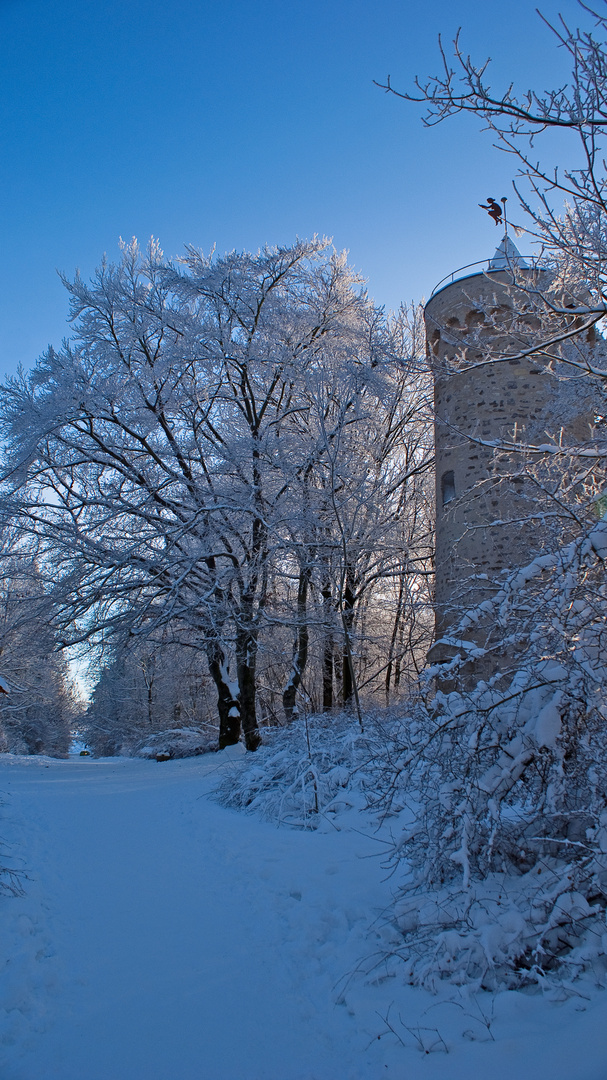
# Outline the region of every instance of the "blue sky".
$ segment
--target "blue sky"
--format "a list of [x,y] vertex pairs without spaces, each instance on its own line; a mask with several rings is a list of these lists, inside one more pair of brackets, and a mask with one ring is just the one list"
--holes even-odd
[[[372,84],[390,74],[394,85],[407,90],[415,77],[437,70],[437,34],[450,41],[461,24],[465,48],[478,58],[493,57],[494,85],[549,86],[566,81],[568,66],[528,0],[434,0],[153,0],[0,0],[0,373],[30,366],[48,343],[58,344],[68,332],[66,296],[55,271],[91,273],[104,252],[116,258],[118,238],[158,236],[167,255],[179,254],[186,242],[207,250],[252,249],[318,233],[331,236],[368,280],[371,296],[393,310],[401,300],[421,299],[450,270],[493,253],[499,232],[476,205],[488,195],[509,195],[515,167],[467,117],[429,131],[422,126],[420,108],[385,95]],[[541,9],[552,20],[560,10],[573,23],[589,21],[573,0],[546,0]]]

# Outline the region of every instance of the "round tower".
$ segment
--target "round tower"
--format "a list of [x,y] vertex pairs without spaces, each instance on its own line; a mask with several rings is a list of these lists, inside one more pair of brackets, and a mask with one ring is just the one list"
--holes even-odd
[[[428,352],[434,375],[436,466],[436,643],[430,657],[437,661],[453,653],[454,641],[441,643],[457,625],[461,613],[493,595],[501,572],[527,563],[554,539],[556,526],[549,526],[544,515],[550,498],[528,468],[538,460],[523,447],[550,442],[573,443],[589,441],[593,419],[592,398],[588,384],[565,378],[554,352],[524,354],[541,340],[558,336],[559,329],[572,326],[575,316],[554,315],[542,295],[551,278],[547,270],[524,260],[506,235],[491,260],[436,288],[425,308]],[[475,634],[465,633],[480,645],[491,641],[491,627],[479,624]],[[474,675],[486,677],[499,667],[499,658],[484,662]],[[519,443],[518,450],[495,445]],[[569,306],[563,294],[560,310]]]

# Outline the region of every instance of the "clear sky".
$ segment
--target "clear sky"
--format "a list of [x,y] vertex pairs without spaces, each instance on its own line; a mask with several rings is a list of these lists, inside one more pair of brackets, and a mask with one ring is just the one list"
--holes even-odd
[[[414,76],[438,69],[437,35],[449,42],[461,24],[465,48],[478,58],[494,57],[494,85],[550,86],[567,81],[567,61],[536,14],[532,0],[256,0],[0,0],[0,373],[30,366],[48,343],[58,344],[68,332],[66,295],[55,271],[91,273],[104,252],[115,259],[119,237],[158,237],[167,255],[178,255],[185,243],[208,250],[253,249],[318,233],[330,236],[367,278],[372,297],[392,310],[402,300],[421,299],[450,270],[492,254],[500,235],[477,205],[488,196],[509,195],[515,167],[467,117],[429,131],[421,125],[421,109],[384,94],[372,83],[390,74],[397,88],[411,88]],[[552,20],[560,10],[573,24],[590,22],[573,0],[546,0],[541,9]]]

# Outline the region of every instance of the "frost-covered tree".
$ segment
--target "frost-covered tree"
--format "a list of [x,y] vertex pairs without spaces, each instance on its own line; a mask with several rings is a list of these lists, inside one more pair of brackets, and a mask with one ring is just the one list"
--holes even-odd
[[0,537],[0,673],[4,690],[0,704],[0,731],[1,749],[12,753],[63,756],[67,754],[71,740],[70,731],[77,717],[79,707],[69,681],[67,662],[57,648],[57,641],[50,620],[50,609],[36,561],[31,552],[21,548],[15,533],[7,528]]
[[[66,644],[97,643],[149,637],[170,624],[173,637],[204,655],[217,695],[221,746],[238,740],[242,729],[249,750],[258,746],[258,671],[265,650],[288,628],[302,629],[305,586],[290,611],[285,609],[284,568],[302,567],[304,584],[320,549],[313,529],[330,529],[324,550],[335,550],[336,518],[324,512],[337,494],[337,482],[327,491],[327,461],[355,449],[361,460],[353,484],[363,475],[364,429],[377,430],[374,414],[385,398],[398,410],[397,388],[409,361],[401,338],[367,297],[359,279],[325,242],[313,241],[282,248],[209,259],[191,249],[179,263],[167,264],[155,242],[143,255],[135,242],[124,246],[118,266],[103,263],[92,282],[67,281],[75,336],[59,352],[50,348],[29,377],[21,376],[5,385],[2,410],[6,452],[6,491],[20,491],[21,517],[37,540],[54,603],[54,618]],[[384,469],[393,509],[408,478],[429,465],[429,455],[410,405],[393,425],[390,464]],[[386,515],[381,490],[375,485],[365,514]],[[415,420],[411,461],[403,451],[407,417]],[[350,482],[342,467],[338,485]]]
[[[307,657],[314,656],[313,680],[306,683],[314,708],[329,711],[336,706],[360,705],[359,688],[368,697],[385,679],[391,657],[394,670],[388,673],[388,686],[398,686],[401,670],[415,671],[429,644],[430,625],[427,583],[432,557],[432,505],[427,493],[431,479],[432,448],[427,367],[421,356],[420,312],[401,312],[390,330],[393,351],[407,361],[383,366],[380,395],[375,382],[363,388],[346,365],[327,365],[314,372],[308,386],[309,404],[305,417],[307,436],[316,458],[303,475],[289,524],[292,577],[297,580],[297,602],[300,620],[293,651],[293,662],[285,692],[285,709],[295,701],[294,691],[303,678]],[[300,506],[305,508],[303,533]],[[407,605],[405,596],[417,600]]]
[[[371,685],[390,662],[390,653],[402,660],[402,651],[396,645],[395,628],[402,623],[404,594],[415,587],[423,593],[425,613],[429,614],[428,593],[422,587],[430,570],[432,551],[432,507],[428,496],[429,470],[432,454],[426,374],[412,382],[410,372],[393,379],[379,402],[361,401],[365,414],[362,423],[344,426],[334,439],[328,439],[324,417],[319,416],[319,428],[327,449],[323,463],[323,516],[332,544],[325,557],[332,559],[333,571],[328,578],[334,582],[331,601],[337,616],[336,632],[342,644],[340,663],[343,705],[348,705],[360,688]],[[421,623],[410,610],[407,632],[420,633]],[[407,650],[411,670],[415,672],[416,649]],[[418,648],[417,661],[424,662]],[[429,641],[421,632],[426,648]]]

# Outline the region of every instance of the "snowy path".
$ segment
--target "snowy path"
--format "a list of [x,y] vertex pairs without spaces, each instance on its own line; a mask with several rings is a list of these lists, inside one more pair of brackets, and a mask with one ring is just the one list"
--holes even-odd
[[[355,832],[299,834],[222,808],[206,797],[220,768],[231,767],[224,756],[161,764],[134,760],[50,762],[46,759],[0,759],[0,791],[6,793],[0,832],[30,873],[24,898],[1,898],[3,955],[10,957],[0,974],[0,1077],[4,1080],[380,1080],[414,1080],[482,1075],[539,1080],[606,1080],[607,1037],[603,996],[557,1006],[521,995],[502,995],[495,1027],[499,1042],[461,1041],[462,1029],[474,1029],[480,1041],[483,1027],[439,1002],[430,1019],[419,1019],[433,1000],[411,988],[353,986],[340,1006],[335,986],[370,946],[364,936],[370,911],[379,911],[390,896],[377,859],[369,858],[374,842]],[[451,1053],[419,1054],[409,1036],[406,1050],[392,1038],[375,1038],[385,1028],[379,1016],[398,995],[396,1007],[413,1024],[434,1024],[449,1042]]]

